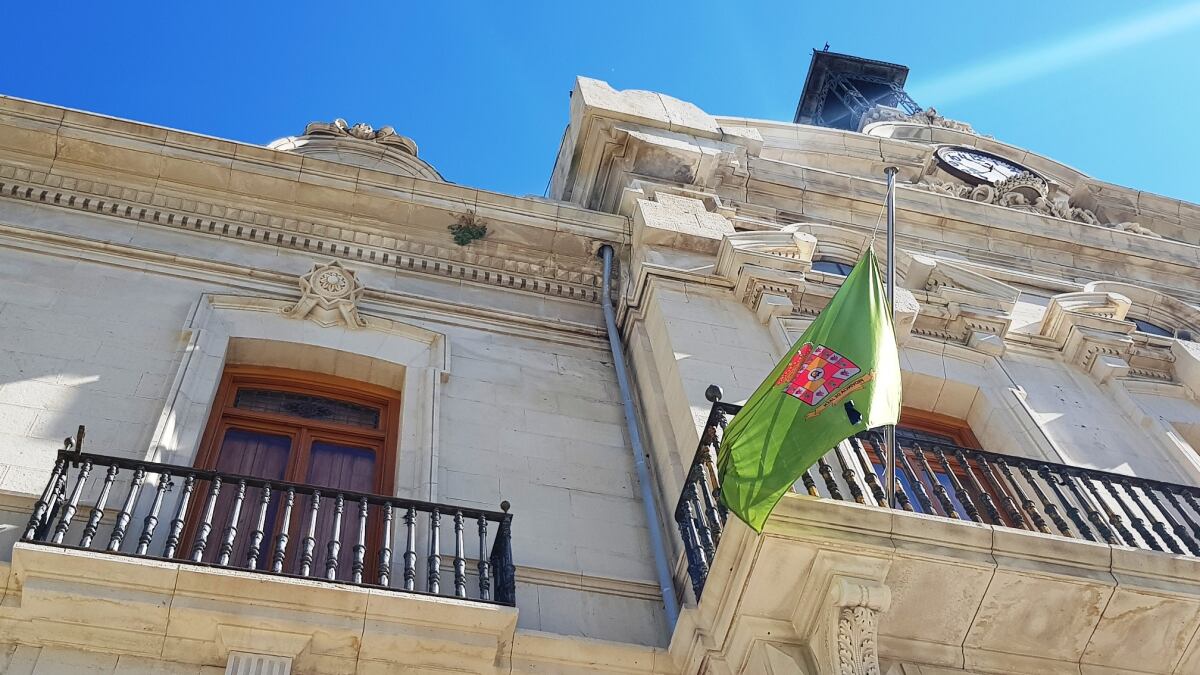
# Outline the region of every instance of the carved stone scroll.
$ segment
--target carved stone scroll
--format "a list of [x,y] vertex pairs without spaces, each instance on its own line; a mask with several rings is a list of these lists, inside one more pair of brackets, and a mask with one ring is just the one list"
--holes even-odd
[[878,615],[890,607],[891,593],[887,587],[876,583],[865,583],[840,577],[834,579],[830,592],[831,600],[837,612],[837,625],[831,636],[834,659],[838,675],[880,675],[880,668],[878,658]]

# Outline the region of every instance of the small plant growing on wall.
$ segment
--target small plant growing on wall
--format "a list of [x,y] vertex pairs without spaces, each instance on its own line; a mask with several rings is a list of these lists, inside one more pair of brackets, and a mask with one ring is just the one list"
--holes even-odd
[[478,216],[473,212],[459,215],[456,222],[448,227],[453,236],[455,243],[461,246],[465,246],[473,241],[484,238],[487,232],[486,221]]

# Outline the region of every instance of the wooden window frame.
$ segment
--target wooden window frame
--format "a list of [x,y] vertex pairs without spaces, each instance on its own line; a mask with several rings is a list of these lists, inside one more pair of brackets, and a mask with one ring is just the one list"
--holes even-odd
[[[982,450],[979,441],[965,421],[951,416],[903,406],[898,427],[935,434],[949,438],[953,444],[967,449]],[[983,469],[971,460],[967,460],[972,463],[972,468],[983,489],[998,507],[1001,503],[1001,498],[1008,495],[995,493],[990,484],[983,476]],[[957,480],[967,488],[968,492],[972,492],[971,483],[965,471],[956,460],[951,463],[951,468]],[[944,516],[943,508],[933,495],[932,487],[925,478],[920,477],[922,484],[931,498],[935,511]],[[872,446],[870,456],[872,462],[883,466],[882,455]],[[1010,522],[1007,514],[998,509],[1002,522],[1011,527],[1020,527]],[[944,474],[944,470],[938,462],[931,460],[930,464],[936,474]],[[975,503],[982,514],[984,508],[983,503]],[[915,467],[918,463],[915,459],[910,457],[910,461]],[[947,486],[947,493],[952,491]]]
[[[263,366],[229,365],[224,370],[194,464],[197,468],[214,470],[226,429],[232,426],[243,426],[259,431],[292,437],[297,460],[290,462],[284,481],[306,484],[309,453],[306,449],[316,440],[330,440],[340,443],[354,443],[376,450],[378,460],[373,493],[393,497],[402,395],[394,390],[345,378],[305,371]],[[380,408],[380,428],[373,430],[357,426],[237,408],[234,404],[238,389],[259,388],[318,396]]]
[[899,428],[908,428],[940,435],[953,439],[954,445],[982,451],[982,447],[965,420],[942,414],[908,407],[903,407],[901,412]]

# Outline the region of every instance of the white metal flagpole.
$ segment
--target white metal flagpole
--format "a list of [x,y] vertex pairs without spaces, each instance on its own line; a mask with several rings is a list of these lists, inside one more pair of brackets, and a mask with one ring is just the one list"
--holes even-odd
[[[887,179],[886,214],[886,295],[894,326],[895,320],[895,306],[894,302],[895,288],[895,177],[898,171],[897,167],[891,166],[884,169]],[[886,458],[885,493],[889,508],[895,508],[896,464],[896,434],[894,425],[890,425],[885,429],[886,445]]]

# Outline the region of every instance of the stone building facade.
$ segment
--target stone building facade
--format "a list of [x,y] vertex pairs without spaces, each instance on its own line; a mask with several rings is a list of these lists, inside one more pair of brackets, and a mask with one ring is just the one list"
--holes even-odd
[[[447,182],[395,129],[333,121],[262,147],[0,97],[0,671],[11,673],[893,673],[1200,673],[1200,456],[1200,310],[1200,207],[1104,182],[914,105],[895,65],[818,57],[793,123],[714,116],[668,96],[578,78],[547,198],[506,196]],[[877,238],[888,166],[898,169],[897,328],[905,377],[898,508],[880,505],[880,452],[872,435],[832,448],[756,535],[712,505],[711,453],[721,428],[835,291],[848,266]],[[838,113],[831,95],[849,83],[872,95]],[[614,355],[601,305],[611,289],[620,348]],[[622,363],[628,369],[631,418],[624,413]]]

